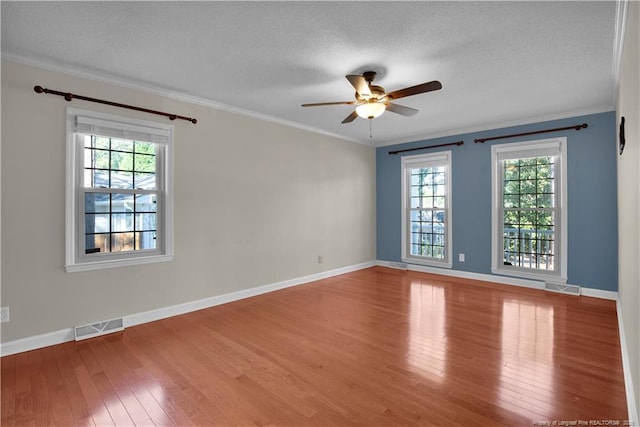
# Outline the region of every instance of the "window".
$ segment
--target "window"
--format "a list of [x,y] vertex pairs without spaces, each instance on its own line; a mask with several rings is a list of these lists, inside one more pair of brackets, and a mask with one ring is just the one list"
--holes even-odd
[[171,260],[172,254],[172,150],[173,126],[69,108],[67,112],[67,183],[66,270],[70,272]]
[[566,181],[564,175],[566,168],[566,138],[552,139],[492,146],[493,165],[492,169],[493,183],[492,199],[494,208],[493,217],[492,272],[540,280],[551,280],[563,282],[567,281],[566,268]]
[[450,224],[451,212],[450,158],[451,151],[425,155],[402,157],[403,194],[402,207],[403,212],[402,221],[403,235],[402,248],[402,260],[406,262],[451,268],[451,228]]

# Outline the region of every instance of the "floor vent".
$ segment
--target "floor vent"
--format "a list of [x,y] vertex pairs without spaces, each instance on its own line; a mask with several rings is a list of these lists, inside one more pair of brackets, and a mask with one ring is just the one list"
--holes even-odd
[[576,285],[572,285],[560,283],[549,282],[545,282],[545,290],[555,292],[578,296],[581,295],[581,287]]
[[123,318],[111,320],[87,325],[79,326],[75,327],[75,340],[78,341],[107,334],[124,330]]
[[403,270],[408,270],[408,264],[399,262],[391,262],[390,265],[391,269],[392,268]]

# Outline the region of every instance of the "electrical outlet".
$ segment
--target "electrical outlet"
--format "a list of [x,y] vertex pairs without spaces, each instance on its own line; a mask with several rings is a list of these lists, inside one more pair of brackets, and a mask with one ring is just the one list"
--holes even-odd
[[463,253],[459,253],[459,262],[465,262],[465,254]]
[[319,255],[317,258],[317,260],[318,264],[322,264],[323,262],[323,256]]
[[1,307],[0,310],[0,323],[10,322],[10,314],[9,307]]

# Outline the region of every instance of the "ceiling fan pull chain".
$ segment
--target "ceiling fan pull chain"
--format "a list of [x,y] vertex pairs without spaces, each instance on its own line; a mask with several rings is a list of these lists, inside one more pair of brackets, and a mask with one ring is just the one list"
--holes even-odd
[[372,119],[367,120],[369,121],[369,126],[370,136],[370,140],[372,137]]

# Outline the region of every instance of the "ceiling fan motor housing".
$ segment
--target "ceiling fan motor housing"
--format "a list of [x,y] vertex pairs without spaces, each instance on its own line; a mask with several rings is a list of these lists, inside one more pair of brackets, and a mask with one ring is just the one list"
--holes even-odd
[[363,96],[356,92],[355,97],[358,102],[366,102],[372,100],[376,101],[380,101],[385,95],[385,91],[383,87],[375,85],[369,85],[371,96],[367,97]]

